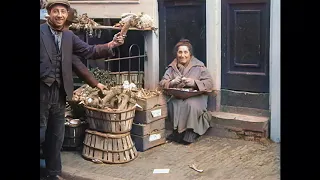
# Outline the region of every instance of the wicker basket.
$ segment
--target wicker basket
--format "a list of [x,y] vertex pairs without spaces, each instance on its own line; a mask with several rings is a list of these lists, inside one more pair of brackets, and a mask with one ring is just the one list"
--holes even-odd
[[86,106],[85,105],[86,120],[89,124],[89,128],[98,131],[108,133],[120,134],[123,133],[130,132],[135,114],[136,107],[135,106],[132,108],[127,110],[121,111],[111,111],[94,108]]
[[86,130],[85,134],[84,145],[82,153],[82,156],[87,159],[95,160],[99,160],[105,163],[117,164],[130,162],[135,159],[139,155],[133,143],[129,132],[122,134],[108,134],[90,130]]

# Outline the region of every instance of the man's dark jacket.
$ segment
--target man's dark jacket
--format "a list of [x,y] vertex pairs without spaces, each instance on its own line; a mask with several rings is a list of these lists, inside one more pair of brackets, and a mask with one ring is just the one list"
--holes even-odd
[[[72,99],[73,91],[73,77],[72,73],[73,71],[81,78],[88,81],[89,85],[94,86],[98,83],[90,73],[87,68],[75,55],[89,59],[96,59],[109,57],[113,55],[112,49],[109,44],[93,45],[89,45],[83,41],[70,30],[63,31],[61,43],[62,61],[61,66],[63,86],[67,96],[68,101]],[[52,66],[51,65],[52,55],[50,50],[52,47],[53,36],[47,23],[40,25],[40,80],[48,75],[51,70]]]

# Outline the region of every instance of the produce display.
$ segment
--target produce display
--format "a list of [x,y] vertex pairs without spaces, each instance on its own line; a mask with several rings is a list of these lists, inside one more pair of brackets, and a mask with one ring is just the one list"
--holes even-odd
[[71,103],[74,107],[76,103],[78,105],[83,105],[94,108],[101,109],[117,111],[121,111],[133,108],[136,104],[137,99],[145,100],[151,97],[156,96],[163,92],[160,90],[148,90],[141,88],[137,88],[135,84],[133,83],[130,84],[128,81],[124,81],[122,85],[116,85],[116,82],[113,76],[111,76],[109,71],[98,69],[100,68],[95,68],[90,70],[94,76],[98,81],[106,86],[106,89],[102,91],[100,89],[91,87],[87,84],[83,85],[74,91],[72,101]]
[[126,87],[125,84],[128,84],[128,82],[124,82],[124,85],[118,86],[111,87],[102,91],[96,88],[93,88],[86,84],[77,89],[74,93],[73,97],[73,101],[78,102],[87,106],[95,108],[102,109],[117,111],[122,111],[133,108],[136,104],[137,99],[146,99],[161,94],[161,91],[156,90],[154,91],[146,90],[142,88],[136,88],[133,83]]

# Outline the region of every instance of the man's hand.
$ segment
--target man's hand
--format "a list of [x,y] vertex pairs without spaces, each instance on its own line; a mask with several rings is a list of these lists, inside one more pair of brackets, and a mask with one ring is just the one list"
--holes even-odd
[[191,78],[187,78],[183,77],[182,80],[182,82],[186,85],[184,86],[191,87],[195,87],[195,80]]
[[123,44],[124,44],[124,40],[126,36],[121,36],[119,31],[117,34],[115,34],[112,41],[115,47],[119,46]]
[[100,83],[99,82],[96,86],[101,92],[105,89],[106,89],[108,88],[104,85]]

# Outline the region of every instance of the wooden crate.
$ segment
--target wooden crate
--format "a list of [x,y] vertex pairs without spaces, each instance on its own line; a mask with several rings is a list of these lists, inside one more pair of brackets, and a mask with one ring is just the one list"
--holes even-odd
[[166,104],[166,99],[165,95],[161,94],[160,95],[151,97],[146,99],[137,99],[137,104],[138,104],[143,108],[141,109],[136,109],[142,111],[143,111],[151,109],[157,106],[166,105],[167,103]]
[[103,133],[95,131],[90,130],[86,130],[85,138],[83,143],[84,145],[82,153],[82,156],[87,159],[94,160],[99,160],[105,163],[115,164],[126,163],[131,161],[135,159],[138,155],[138,154],[129,132],[121,134],[113,134]]
[[165,129],[162,129],[149,135],[141,136],[136,135],[132,134],[131,135],[133,141],[134,141],[136,149],[141,152],[142,152],[154,147],[165,143],[166,141],[165,133]]
[[162,119],[166,117],[167,117],[167,105],[165,104],[166,105],[157,106],[153,108],[148,110],[140,111],[137,110],[134,118],[133,122],[137,124],[139,123],[143,124],[147,124],[157,120]]
[[140,136],[143,136],[151,134],[159,130],[165,129],[165,118],[161,118],[163,119],[159,119],[150,123],[146,124],[133,123],[131,131],[131,135],[132,134]]

